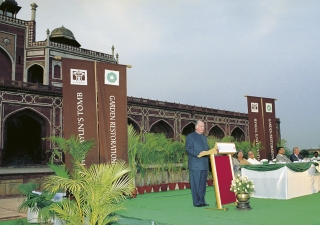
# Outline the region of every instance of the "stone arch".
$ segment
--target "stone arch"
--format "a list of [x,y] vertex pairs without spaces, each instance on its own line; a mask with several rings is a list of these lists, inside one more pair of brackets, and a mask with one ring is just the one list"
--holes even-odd
[[182,128],[182,135],[186,136],[191,133],[195,131],[195,124],[192,122],[191,122],[187,124]]
[[216,125],[212,127],[209,131],[209,132],[208,136],[212,136],[218,139],[222,139],[225,135],[224,131],[223,131],[219,125]]
[[169,124],[165,121],[161,119],[151,125],[150,128],[149,132],[152,133],[163,133],[165,134],[167,138],[174,138],[174,130],[171,126],[170,124]]
[[[6,80],[15,80],[15,65],[14,60],[9,52],[4,48],[0,45],[0,68],[6,68],[9,70],[2,70],[0,73],[1,78],[3,78]],[[10,70],[11,67],[11,72]]]
[[243,130],[237,126],[238,127],[236,127],[232,130],[231,135],[232,136],[234,137],[235,141],[245,141],[245,134]]
[[138,134],[140,134],[141,130],[141,129],[137,122],[133,119],[129,117],[128,116],[127,123],[128,125],[132,125],[134,129],[137,133]]
[[22,108],[24,109],[17,110],[11,113],[4,118],[4,126],[3,130],[4,138],[4,144],[3,153],[0,159],[1,165],[22,165],[43,164],[47,162],[48,158],[46,152],[47,147],[47,143],[40,139],[44,137],[50,136],[50,123],[48,119],[43,115],[35,110],[31,108]]
[[34,83],[38,83],[43,84],[44,78],[44,69],[40,64],[36,64],[36,63],[28,67],[27,72],[27,82]]

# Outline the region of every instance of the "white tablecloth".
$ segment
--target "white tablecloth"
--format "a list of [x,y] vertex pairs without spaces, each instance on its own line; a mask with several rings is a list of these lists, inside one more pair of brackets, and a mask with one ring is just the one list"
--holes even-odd
[[316,174],[316,168],[312,165],[307,171],[303,172],[296,172],[291,170],[286,166],[281,168],[277,170],[269,171],[255,171],[242,168],[241,171],[242,176],[248,176],[248,179],[253,181],[255,192],[252,197],[261,198],[284,199],[289,199],[297,197],[311,194],[316,193],[320,190],[320,175]]

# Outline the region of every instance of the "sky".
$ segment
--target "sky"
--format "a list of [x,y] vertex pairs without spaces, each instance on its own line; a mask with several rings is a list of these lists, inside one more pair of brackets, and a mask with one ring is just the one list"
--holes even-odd
[[71,30],[82,48],[110,54],[112,44],[119,55],[119,64],[132,65],[127,71],[127,94],[134,97],[193,105],[238,112],[247,113],[247,101],[245,95],[278,99],[275,103],[276,118],[280,118],[281,138],[287,140],[287,147],[291,149],[296,145],[301,149],[320,147],[320,106],[319,102],[320,66],[320,28],[320,1],[314,0],[299,1],[295,0],[174,0],[110,0],[106,1],[92,0],[16,0],[21,9],[16,18],[29,21],[31,17],[31,3],[35,2],[38,6],[36,14],[36,41],[46,40],[46,30],[51,30],[63,26]]

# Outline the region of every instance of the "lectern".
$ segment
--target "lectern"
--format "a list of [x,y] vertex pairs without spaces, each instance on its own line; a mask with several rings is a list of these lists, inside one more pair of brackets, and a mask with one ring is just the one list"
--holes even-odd
[[216,198],[216,203],[217,209],[224,210],[228,210],[227,208],[223,208],[222,205],[231,203],[236,201],[236,197],[234,193],[230,191],[231,183],[234,177],[233,165],[231,155],[236,152],[235,143],[225,143],[217,142],[213,148],[205,152],[199,154],[198,157],[202,157],[209,154],[210,158],[211,166],[214,183],[215,194]]

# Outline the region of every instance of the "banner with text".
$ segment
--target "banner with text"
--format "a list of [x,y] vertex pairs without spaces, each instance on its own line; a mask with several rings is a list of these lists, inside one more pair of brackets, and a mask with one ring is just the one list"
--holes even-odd
[[[97,142],[97,117],[96,102],[95,79],[95,72],[94,63],[91,61],[87,61],[62,58],[63,88],[63,133],[65,138],[69,138],[73,135],[78,136],[80,140],[84,140],[95,139]],[[90,165],[93,163],[99,163],[98,147],[94,147],[85,160],[86,164]],[[65,155],[66,160],[65,161],[67,168],[71,168],[70,159],[71,156]]]
[[261,144],[263,148],[257,150],[257,160],[266,159],[274,159],[276,154],[276,129],[275,112],[275,108],[274,99],[257,97],[253,96],[246,96],[247,98],[248,110],[249,128],[250,142],[256,145]]
[[265,112],[263,116],[264,117],[265,133],[265,146],[267,150],[266,153],[266,158],[269,159],[273,159],[277,156],[276,144],[278,140],[277,141],[276,127],[275,106],[275,101],[274,99],[266,98],[262,98],[263,105],[264,111]]
[[126,66],[122,65],[99,62],[97,65],[98,96],[99,102],[98,106],[99,116],[99,129],[100,149],[104,149],[100,153],[100,158],[101,162],[108,162],[115,163],[119,159],[127,160],[127,111],[126,70]]
[[[68,138],[72,135],[76,135],[82,140],[95,139],[96,146],[89,154],[85,161],[86,165],[90,165],[93,163],[103,163],[110,162],[115,163],[118,159],[127,160],[127,103],[126,80],[126,66],[115,64],[62,58],[63,72],[63,111],[64,137]],[[66,163],[69,163],[69,156],[66,156]]]

